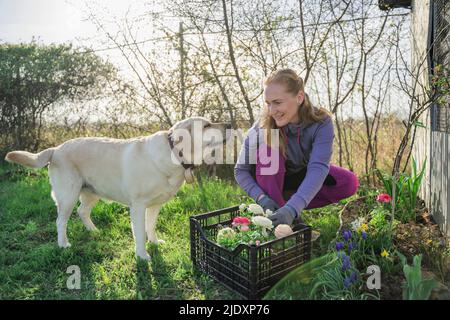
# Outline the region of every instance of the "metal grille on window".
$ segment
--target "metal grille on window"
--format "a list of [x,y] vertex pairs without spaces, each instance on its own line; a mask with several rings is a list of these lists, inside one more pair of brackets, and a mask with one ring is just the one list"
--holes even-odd
[[[448,70],[450,66],[450,0],[435,0],[433,3],[433,14],[434,18],[433,39],[434,44],[433,53],[433,66],[441,65],[443,68]],[[438,131],[450,133],[450,101],[448,99],[435,104],[435,130]]]

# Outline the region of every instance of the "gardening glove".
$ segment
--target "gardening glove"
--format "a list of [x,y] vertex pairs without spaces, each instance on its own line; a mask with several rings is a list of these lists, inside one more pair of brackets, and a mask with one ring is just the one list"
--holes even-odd
[[274,227],[275,227],[280,224],[283,224],[292,225],[293,221],[297,218],[297,211],[292,207],[288,205],[285,205],[276,211],[273,215],[268,217],[273,223]]
[[259,204],[263,209],[265,213],[267,209],[268,209],[273,212],[274,212],[281,207],[272,199],[269,196],[265,195],[256,203]]

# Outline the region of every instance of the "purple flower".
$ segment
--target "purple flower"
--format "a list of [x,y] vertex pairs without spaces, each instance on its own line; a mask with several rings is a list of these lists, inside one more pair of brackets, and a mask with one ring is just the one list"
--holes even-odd
[[347,276],[344,280],[344,287],[347,289],[350,285],[352,282],[350,278],[348,277]]
[[349,269],[350,267],[350,260],[349,256],[348,256],[344,254],[342,257],[343,261],[342,267],[342,271],[345,271]]
[[352,243],[350,243],[348,247],[349,252],[350,254],[356,245],[353,241]]
[[362,231],[361,235],[364,240],[367,238],[367,233],[364,231]]
[[354,272],[350,275],[350,278],[351,282],[356,282],[357,280],[358,275],[356,274],[358,273]]
[[351,231],[349,230],[347,230],[343,232],[343,236],[346,242],[348,242],[352,235]]
[[336,242],[336,250],[339,251],[343,249],[344,247],[344,243],[342,242]]

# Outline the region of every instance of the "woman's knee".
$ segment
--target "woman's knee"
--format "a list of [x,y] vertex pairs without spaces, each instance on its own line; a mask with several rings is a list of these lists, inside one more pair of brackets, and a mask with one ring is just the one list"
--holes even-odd
[[343,182],[343,192],[345,196],[344,198],[350,197],[356,193],[359,187],[359,180],[356,174],[350,171],[347,171],[349,172],[345,175],[345,179]]
[[359,180],[355,173],[349,170],[335,166],[330,167],[330,174],[334,177],[337,182],[336,186],[339,191],[339,198],[344,199],[353,195],[356,193],[359,187]]

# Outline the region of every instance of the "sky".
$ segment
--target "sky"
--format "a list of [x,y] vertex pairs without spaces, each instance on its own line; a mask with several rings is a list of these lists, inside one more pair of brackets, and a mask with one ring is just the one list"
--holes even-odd
[[75,40],[75,38],[82,35],[91,34],[95,31],[95,27],[88,22],[82,22],[82,13],[74,6],[63,0],[0,0],[0,41],[14,43],[23,42],[29,42],[34,36],[46,43],[58,43]]
[[[0,0],[0,40],[4,42],[17,43],[22,41],[29,42],[34,36],[44,43],[59,43],[78,40],[76,38],[94,36],[96,33],[96,28],[91,22],[84,20],[85,16],[81,10],[80,2],[68,0]],[[128,7],[133,5],[134,0],[102,0],[104,1],[96,1],[101,4],[108,4],[108,9],[119,16],[123,15],[127,11]]]
[[[121,23],[127,15],[129,21],[138,20],[150,13],[162,12],[163,8],[157,3],[161,0],[26,0],[0,0],[0,43],[29,43],[34,37],[40,44],[65,43],[70,43],[75,47],[89,48],[97,50],[97,54],[106,60],[118,66],[125,75],[131,74],[120,52],[111,42],[106,43],[106,34],[102,31],[98,31],[95,25],[88,18],[88,11],[92,11],[105,26],[109,33],[115,34],[124,29],[123,25],[118,27],[116,22]],[[138,25],[133,25],[133,32],[137,42],[150,39],[159,39],[162,35],[160,30],[153,25],[148,18]],[[172,17],[162,17],[158,19],[170,30],[178,31],[178,21]],[[150,41],[140,44],[141,49],[150,50],[158,47],[157,41]]]
[[[28,43],[34,38],[41,44],[64,43],[71,43],[76,47],[81,46],[96,49],[110,48],[112,44],[103,44],[105,37],[104,32],[99,32],[96,27],[87,17],[85,1],[92,7],[97,15],[107,14],[113,20],[122,20],[129,10],[129,15],[134,17],[149,11],[158,11],[160,7],[151,5],[151,0],[146,1],[138,0],[50,0],[0,0],[0,43]],[[116,65],[123,65],[123,59],[118,49],[97,52],[97,54]],[[151,26],[146,24],[146,28],[137,34],[137,40],[151,37],[152,30]],[[111,23],[108,27],[109,32],[114,33],[117,28]],[[126,75],[130,71],[126,69],[122,72]],[[107,22],[107,19],[100,19]]]

